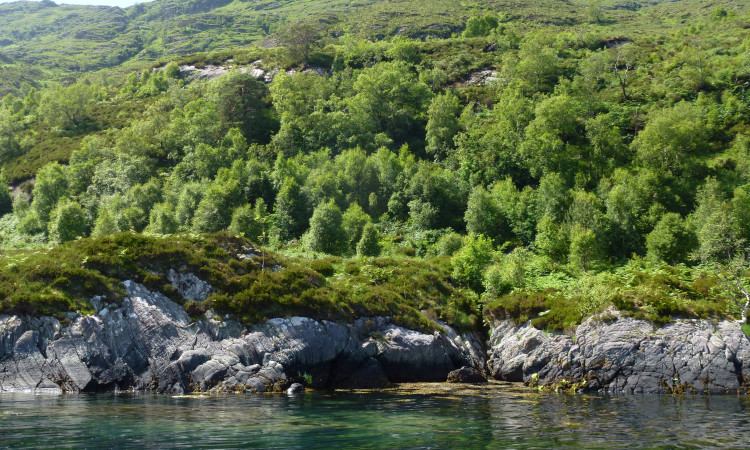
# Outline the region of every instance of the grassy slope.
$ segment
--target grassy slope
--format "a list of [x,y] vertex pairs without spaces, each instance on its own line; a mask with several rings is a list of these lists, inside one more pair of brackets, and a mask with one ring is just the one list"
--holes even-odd
[[[449,259],[418,260],[414,259],[349,259],[333,258],[318,260],[285,257],[274,253],[265,253],[246,240],[227,233],[207,235],[181,235],[164,238],[121,233],[101,238],[82,239],[50,249],[4,252],[0,257],[0,314],[50,314],[63,318],[66,311],[92,312],[88,299],[95,295],[104,295],[108,302],[117,304],[125,295],[120,282],[127,279],[136,280],[184,305],[189,313],[199,315],[208,308],[228,314],[248,325],[271,318],[304,314],[313,318],[345,321],[357,317],[383,315],[392,316],[397,324],[426,331],[434,327],[427,318],[439,318],[464,330],[481,326],[475,305],[465,293],[451,285]],[[194,273],[212,284],[216,290],[205,303],[185,302],[165,278],[168,269]],[[239,255],[256,254],[247,260]]]
[[[124,9],[68,5],[48,6],[39,2],[17,2],[0,5],[0,64],[1,82],[0,95],[17,91],[23,80],[32,83],[47,79],[69,81],[82,73],[166,57],[208,51],[235,49],[264,39],[285,23],[306,20],[319,21],[330,36],[344,34],[376,39],[400,33],[418,37],[428,34],[446,37],[462,29],[468,17],[489,12],[501,12],[508,20],[525,22],[532,26],[548,26],[578,30],[597,29],[607,35],[625,35],[633,37],[644,31],[663,33],[688,25],[698,18],[711,14],[721,4],[729,11],[746,12],[750,6],[729,0],[688,0],[655,4],[638,0],[629,2],[635,10],[625,9],[613,0],[603,2],[606,21],[593,28],[585,19],[586,1],[540,0],[477,0],[473,1],[433,0],[350,1],[340,0],[263,0],[252,2],[237,0],[158,0]],[[37,72],[27,73],[19,64],[35,68]]]
[[[435,326],[429,319],[439,319],[462,330],[482,328],[480,306],[477,295],[457,287],[451,276],[450,258],[351,258],[329,257],[318,259],[286,256],[262,250],[243,238],[227,233],[157,237],[126,232],[104,237],[82,239],[48,249],[5,251],[0,256],[0,314],[44,314],[64,318],[66,312],[93,313],[89,300],[94,295],[103,295],[108,303],[117,304],[126,296],[120,281],[135,280],[183,305],[190,314],[197,317],[210,308],[249,325],[275,317],[305,316],[336,321],[348,321],[358,317],[391,316],[398,325],[429,332]],[[635,317],[665,323],[676,318],[722,318],[728,315],[730,301],[717,278],[705,272],[678,267],[663,266],[657,269],[634,262],[613,273],[565,280],[545,281],[550,287],[540,291],[511,293],[495,299],[484,299],[484,314],[500,319],[511,318],[520,323],[530,320],[539,329],[564,331],[573,327],[591,314],[612,306]],[[185,302],[165,277],[168,269],[194,273],[212,284],[216,290],[205,303]]]

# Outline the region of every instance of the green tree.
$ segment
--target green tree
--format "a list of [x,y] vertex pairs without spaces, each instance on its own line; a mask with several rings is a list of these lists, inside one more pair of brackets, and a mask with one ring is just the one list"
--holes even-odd
[[528,174],[518,150],[525,137],[524,131],[533,117],[534,106],[532,101],[524,96],[517,82],[513,83],[500,92],[494,108],[490,111],[481,110],[475,113],[472,107],[465,109],[460,119],[462,126],[466,131],[459,133],[454,139],[456,144],[455,163],[459,165],[462,177],[474,185],[480,184],[487,185],[509,176],[517,180],[528,179]]
[[635,173],[630,170],[617,169],[611,179],[612,185],[606,197],[606,222],[610,229],[608,235],[609,251],[611,255],[619,257],[629,257],[634,253],[642,255],[645,249],[645,237],[660,219],[666,208],[657,200],[668,200],[663,188],[663,184],[656,174],[648,170],[641,170]]
[[602,258],[602,249],[596,234],[591,230],[576,224],[570,231],[570,246],[569,255],[570,263],[577,268],[586,271],[590,269],[592,264]]
[[535,109],[535,117],[525,131],[526,138],[520,148],[521,153],[527,161],[527,166],[532,175],[539,177],[546,173],[555,172],[563,174],[568,173],[575,169],[574,164],[588,154],[585,129],[583,120],[587,113],[580,99],[564,94],[550,97],[540,102]]
[[494,240],[504,241],[508,238],[509,232],[509,226],[506,219],[502,214],[495,198],[481,186],[473,188],[469,196],[466,211],[464,218],[466,225],[466,229],[469,233],[480,234],[484,235]]
[[438,209],[429,202],[419,199],[414,199],[408,203],[409,211],[409,216],[412,226],[417,230],[422,231],[434,229],[438,228],[438,217],[439,213]]
[[476,16],[472,17],[467,21],[465,30],[462,32],[463,37],[469,37],[488,36],[493,30],[497,29],[499,24],[497,15],[491,14],[487,14],[483,16]]
[[493,297],[497,297],[509,292],[514,289],[524,288],[526,284],[527,266],[530,255],[529,251],[523,248],[516,248],[509,254],[504,257],[502,263],[494,264],[487,269],[484,274],[483,285],[486,293]]
[[235,71],[218,78],[209,85],[207,96],[215,105],[223,129],[227,130],[233,127],[238,127],[249,142],[267,143],[270,137],[279,127],[268,102],[269,91],[266,85],[256,79],[252,74]]
[[637,156],[637,160],[641,166],[658,170],[665,171],[675,175],[680,175],[694,164],[695,158],[708,150],[710,131],[700,108],[690,103],[683,101],[671,107],[652,112],[645,127],[636,137],[632,144]]
[[45,224],[49,221],[50,213],[59,200],[67,195],[68,191],[68,182],[66,176],[64,167],[55,162],[46,165],[40,169],[36,176],[36,180],[32,193],[33,199],[32,208],[38,218]]
[[534,247],[537,252],[548,257],[554,261],[561,262],[566,259],[569,246],[564,230],[554,222],[552,218],[545,214],[539,221],[537,225],[537,231],[534,243]]
[[166,203],[157,203],[152,208],[149,215],[149,223],[146,229],[146,233],[161,234],[172,234],[177,232],[179,228],[179,224],[175,216],[175,214],[170,204]]
[[606,21],[604,11],[600,0],[591,0],[586,7],[585,12],[586,17],[589,22],[598,24]]
[[245,236],[246,238],[256,241],[263,232],[261,223],[259,223],[255,209],[249,203],[239,207],[234,210],[229,228],[231,232]]
[[287,241],[300,236],[308,226],[308,218],[307,203],[299,185],[293,178],[288,177],[284,180],[277,196],[274,211],[276,215],[281,241]]
[[704,263],[717,263],[731,261],[737,251],[744,243],[741,237],[741,231],[735,220],[731,202],[727,201],[719,183],[715,178],[709,176],[703,186],[699,188],[696,197],[697,205],[691,217],[693,222],[698,240],[698,255]]
[[84,138],[79,149],[73,152],[70,158],[68,169],[68,178],[72,195],[79,195],[85,192],[92,181],[97,166],[104,158],[109,156],[110,151],[106,147],[106,142],[101,136],[91,135]]
[[339,254],[345,250],[347,246],[347,235],[343,227],[343,218],[340,210],[336,204],[332,201],[319,204],[315,209],[310,220],[310,227],[305,239],[308,249],[331,254]]
[[570,201],[569,189],[567,184],[563,178],[557,173],[551,172],[541,177],[537,193],[537,213],[538,217],[549,216],[553,222],[560,223],[563,219],[569,207]]
[[609,175],[616,166],[626,163],[630,159],[628,148],[625,144],[619,128],[613,121],[612,115],[607,114],[600,114],[594,118],[587,120],[585,124],[586,131],[586,135],[591,147],[585,156],[586,160],[582,167],[588,172],[589,179],[598,180],[602,177]]
[[439,160],[445,159],[455,149],[454,138],[461,129],[458,118],[462,109],[461,105],[457,97],[450,92],[444,95],[439,95],[433,98],[427,113],[428,119],[426,128],[427,152]]
[[646,244],[648,251],[647,256],[656,261],[662,261],[670,264],[674,264],[686,262],[690,253],[696,248],[696,239],[695,235],[678,213],[666,213],[661,219],[650,233],[646,236]]
[[493,248],[491,239],[481,235],[471,233],[465,238],[463,247],[452,257],[451,261],[453,278],[460,283],[477,291],[482,290],[483,273],[487,266],[491,263],[493,255]]
[[405,142],[410,138],[422,132],[427,109],[432,93],[427,85],[419,81],[415,75],[405,63],[401,62],[381,63],[364,70],[357,78],[354,84],[355,95],[350,101],[351,108],[359,124],[370,129],[373,134],[384,133],[397,144]]
[[281,28],[277,33],[277,35],[282,45],[288,48],[294,57],[302,59],[303,62],[308,62],[311,50],[316,43],[322,36],[322,31],[319,24],[309,21],[298,21],[300,22],[291,23]]
[[515,77],[525,85],[527,90],[535,92],[547,92],[552,91],[559,77],[562,73],[562,62],[554,48],[551,47],[551,37],[540,32],[525,39],[519,52],[519,60],[515,70]]
[[438,256],[451,256],[455,254],[463,245],[464,238],[459,233],[451,232],[444,235],[440,238],[436,244],[436,252]]
[[374,257],[379,256],[381,249],[379,240],[380,238],[378,231],[372,223],[368,222],[364,227],[362,232],[362,236],[356,246],[357,255],[361,257],[370,256]]
[[280,130],[272,139],[274,147],[288,155],[292,155],[299,151],[308,152],[327,147],[334,148],[338,147],[339,130],[346,135],[351,134],[344,131],[347,127],[345,118],[340,115],[338,99],[332,97],[335,91],[334,85],[328,77],[321,77],[311,73],[300,72],[293,75],[280,74],[275,77],[270,87],[273,104],[280,118]]
[[40,100],[38,109],[39,113],[50,125],[66,129],[72,129],[80,126],[90,119],[93,105],[103,98],[102,88],[98,86],[77,83],[66,87],[59,87],[47,90]]
[[92,176],[90,184],[87,189],[87,194],[95,197],[102,198],[116,194],[125,194],[135,185],[146,183],[151,177],[153,168],[153,164],[146,158],[141,156],[135,156],[122,153],[118,153],[102,160],[96,165]]
[[232,208],[238,204],[241,200],[241,190],[237,181],[233,180],[222,181],[217,178],[217,181],[211,184],[206,191],[197,208],[193,220],[193,231],[198,233],[213,232],[226,229],[230,225]]
[[592,192],[578,191],[573,193],[573,198],[569,209],[566,218],[571,225],[577,225],[584,229],[590,230],[595,233],[601,231],[604,227],[605,218],[602,211],[603,207],[601,200]]
[[393,60],[403,61],[412,64],[418,64],[420,60],[420,55],[418,47],[415,41],[403,35],[399,35],[392,40],[386,54],[387,57]]
[[750,185],[746,185],[735,188],[732,200],[732,209],[734,220],[738,227],[738,236],[746,242],[750,242]]
[[531,244],[535,232],[536,224],[536,193],[530,186],[526,186],[520,192],[516,187],[512,179],[507,178],[494,184],[492,191],[492,195],[500,211],[501,217],[505,218],[506,223],[508,224],[510,233],[503,237],[507,240],[514,238],[518,239],[525,244]]
[[180,71],[179,66],[176,62],[172,61],[166,65],[164,69],[164,76],[169,79],[176,79],[180,78]]
[[88,218],[84,210],[78,202],[63,198],[51,212],[48,228],[48,235],[51,241],[59,243],[70,241],[81,237],[85,237],[88,231]]
[[115,215],[111,209],[112,208],[104,207],[99,209],[97,217],[94,222],[94,226],[91,235],[93,237],[98,237],[115,233],[121,231],[118,225]]
[[0,161],[5,161],[18,155],[21,148],[16,133],[23,129],[22,123],[8,110],[0,107]]
[[362,237],[363,231],[367,225],[372,223],[371,217],[356,203],[352,203],[343,215],[343,227],[347,236],[347,241],[350,249],[355,250]]
[[176,218],[180,226],[183,230],[187,230],[191,229],[194,215],[203,197],[206,187],[204,184],[198,183],[187,183],[183,185],[179,195],[175,211]]

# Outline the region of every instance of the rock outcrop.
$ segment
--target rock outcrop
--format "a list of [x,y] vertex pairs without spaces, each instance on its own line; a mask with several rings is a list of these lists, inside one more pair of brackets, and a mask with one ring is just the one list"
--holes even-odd
[[481,372],[474,368],[469,366],[465,366],[449,373],[446,381],[449,383],[485,383],[488,381]]
[[[444,380],[449,372],[465,365],[484,368],[482,344],[477,335],[457,333],[445,324],[440,324],[446,331],[426,334],[396,326],[386,317],[363,318],[346,325],[300,317],[274,319],[248,329],[235,322],[210,314],[204,319],[192,322],[181,306],[135,282],[127,281],[123,283],[128,296],[119,306],[104,305],[100,298],[94,300],[97,314],[71,318],[62,323],[51,317],[39,318],[0,316],[0,391],[38,391],[43,390],[84,392],[136,389],[178,394],[207,390],[257,392],[285,390],[293,381],[309,378],[313,387],[379,387],[393,382]],[[189,276],[173,273],[172,280],[186,297],[201,300],[211,287]]]
[[[250,328],[209,311],[203,319],[192,322],[181,305],[133,281],[123,284],[128,295],[119,305],[107,304],[104,297],[91,298],[97,314],[81,316],[71,313],[62,322],[52,317],[0,316],[0,391],[90,392],[135,389],[177,394],[200,391],[282,392],[301,380],[313,387],[374,388],[397,382],[430,381],[482,382],[486,368],[495,379],[583,391],[606,391],[620,393],[746,393],[750,385],[750,341],[736,322],[682,319],[660,327],[649,322],[621,316],[617,311],[607,311],[580,324],[573,335],[553,334],[500,319],[493,324],[488,355],[477,333],[460,334],[444,323],[436,322],[437,331],[427,334],[399,327],[386,317],[363,318],[344,324],[299,317],[273,319]],[[202,302],[212,287],[193,275],[170,272],[169,279],[184,298]]]
[[727,321],[681,320],[659,327],[647,321],[623,317],[616,311],[608,311],[586,321],[576,328],[574,335],[551,335],[527,325],[518,326],[509,320],[498,321],[494,324],[491,336],[488,365],[491,374],[495,379],[558,387],[571,387],[576,390],[624,393],[729,393],[746,392],[750,383],[750,341],[737,323]]

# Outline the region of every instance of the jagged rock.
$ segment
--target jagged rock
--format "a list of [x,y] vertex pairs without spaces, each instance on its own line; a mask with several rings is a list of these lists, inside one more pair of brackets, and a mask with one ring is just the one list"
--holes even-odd
[[519,326],[508,320],[499,321],[494,324],[491,337],[488,365],[493,378],[509,381],[521,381],[546,385],[575,385],[582,390],[624,393],[667,393],[671,392],[732,393],[747,391],[750,372],[750,342],[737,323],[726,321],[714,322],[707,320],[679,320],[657,328],[650,322],[624,317],[616,311],[608,311],[586,321],[577,328],[574,335],[550,335],[527,324]]
[[264,78],[266,73],[263,69],[258,68],[254,68],[250,70],[250,74],[255,78],[259,80]]
[[487,381],[485,377],[479,371],[472,367],[466,366],[461,368],[453,371],[448,374],[446,382],[450,383],[486,383]]
[[169,281],[185,300],[191,300],[199,302],[205,301],[209,294],[213,292],[213,287],[208,283],[200,279],[195,275],[191,273],[179,273],[172,269],[168,269],[166,276]]
[[303,70],[303,73],[307,74],[311,74],[316,76],[323,77],[329,74],[328,70],[322,67],[313,66]]
[[453,342],[443,335],[438,333],[427,335],[390,324],[386,329],[382,339],[375,340],[378,350],[376,358],[381,364],[389,380],[397,382],[424,381],[444,381],[448,373],[465,364],[467,360]]
[[191,81],[193,80],[214,79],[228,73],[229,68],[224,66],[208,65],[202,68],[198,68],[193,65],[181,65],[179,68],[181,78]]
[[[394,326],[387,317],[364,318],[347,325],[301,317],[274,319],[248,329],[236,322],[209,312],[206,318],[192,323],[182,307],[164,296],[132,281],[122,283],[128,296],[117,306],[103,306],[96,314],[74,318],[65,328],[54,318],[0,316],[0,391],[39,390],[75,391],[146,390],[177,394],[200,390],[259,392],[283,391],[288,387],[289,379],[302,373],[310,374],[316,387],[367,387],[382,386],[395,381],[444,379],[448,372],[464,365],[484,365],[479,337],[471,334],[459,335],[443,323],[444,333],[425,334]],[[207,291],[206,284],[192,277],[180,277],[173,270],[172,281],[182,288],[199,292],[198,299]]]

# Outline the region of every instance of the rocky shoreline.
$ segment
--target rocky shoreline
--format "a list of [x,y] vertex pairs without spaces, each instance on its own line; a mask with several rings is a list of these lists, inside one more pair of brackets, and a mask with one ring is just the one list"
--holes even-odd
[[[427,334],[399,327],[387,317],[362,318],[345,325],[303,317],[278,318],[250,328],[213,314],[193,322],[180,305],[134,281],[123,284],[128,295],[118,307],[92,299],[97,314],[71,317],[63,323],[51,317],[0,316],[0,391],[59,392],[96,392],[122,390],[147,390],[172,394],[212,391],[253,393],[286,390],[294,383],[304,383],[315,388],[381,388],[393,383],[430,381],[481,382],[486,377],[579,392],[648,393],[746,393],[750,384],[750,342],[737,323],[725,321],[681,320],[659,327],[645,321],[620,316],[615,310],[588,319],[577,328],[574,335],[552,334],[507,320],[493,322],[488,345],[478,333],[459,333],[444,323],[435,323],[443,331]],[[202,300],[212,289],[193,276],[173,281],[185,298]]]
[[747,393],[750,387],[750,341],[737,322],[679,319],[660,327],[647,321],[623,317],[619,312],[611,310],[590,318],[576,328],[574,335],[548,334],[527,324],[518,326],[509,320],[497,321],[493,324],[488,359],[488,369],[493,378],[508,381],[522,381],[528,384],[588,392],[635,393],[679,393],[728,394]]
[[67,327],[52,317],[30,318],[0,315],[0,391],[36,391],[91,392],[122,390],[154,390],[161,393],[181,394],[198,391],[229,391],[262,392],[284,390],[294,381],[304,379],[316,388],[375,388],[398,382],[419,381],[445,381],[449,373],[464,366],[485,368],[482,340],[476,333],[460,334],[445,324],[439,324],[445,332],[425,334],[393,325],[387,317],[363,318],[347,325],[301,317],[274,319],[248,329],[236,322],[213,316],[192,322],[181,306],[135,282],[126,281],[124,285],[128,296],[119,307],[97,304],[97,314],[74,318]]

